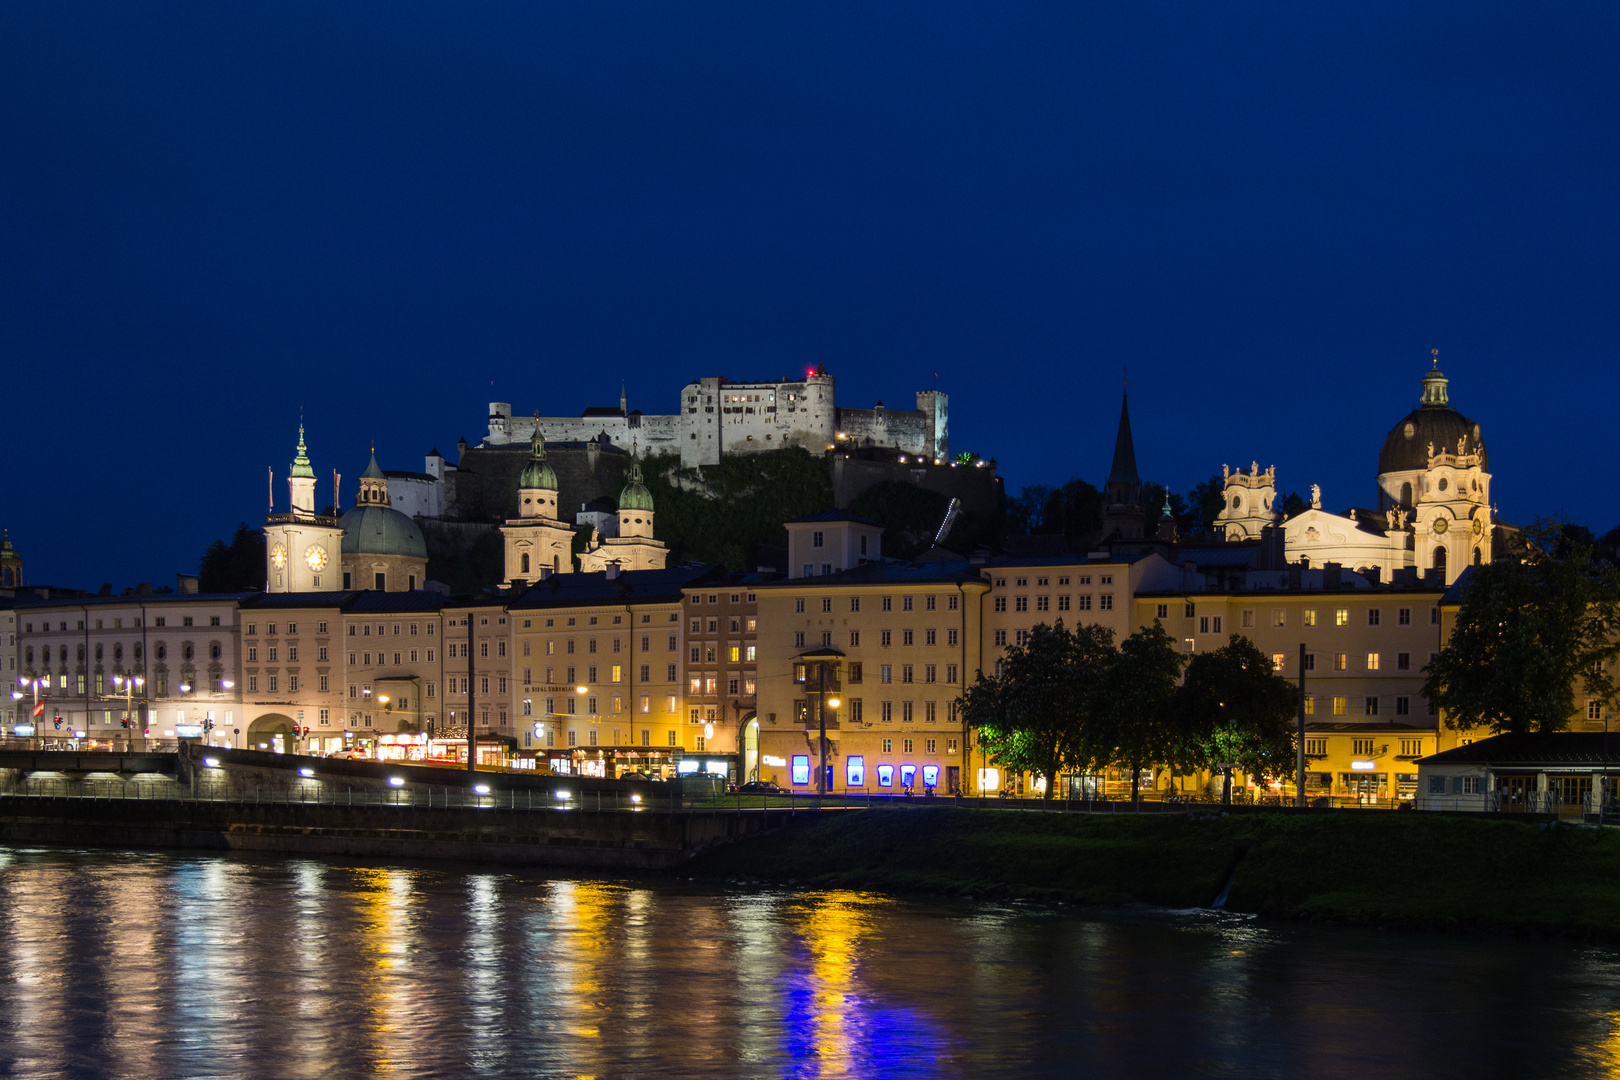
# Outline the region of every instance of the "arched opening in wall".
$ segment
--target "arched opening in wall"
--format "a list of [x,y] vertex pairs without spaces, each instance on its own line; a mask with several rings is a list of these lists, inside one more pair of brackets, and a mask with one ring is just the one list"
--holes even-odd
[[1411,482],[1406,482],[1402,484],[1400,502],[1403,507],[1410,508],[1412,505],[1413,492]]
[[1436,546],[1433,557],[1433,568],[1443,579],[1447,569],[1447,551],[1445,547],[1441,546]]
[[288,753],[294,749],[291,738],[295,728],[293,720],[285,715],[276,713],[268,713],[252,721],[248,728],[246,739],[246,749],[267,751],[277,753]]
[[530,571],[530,554],[526,552],[521,554],[520,560],[521,566],[521,573],[527,575]]
[[742,721],[742,736],[739,740],[741,775],[744,781],[754,781],[759,779],[759,738],[760,726],[756,714],[751,714]]
[[1477,567],[1482,565],[1482,552],[1480,548],[1476,547],[1473,552],[1473,565]]

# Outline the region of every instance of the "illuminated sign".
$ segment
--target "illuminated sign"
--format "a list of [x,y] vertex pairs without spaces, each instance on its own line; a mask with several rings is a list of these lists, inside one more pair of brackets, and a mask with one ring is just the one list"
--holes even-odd
[[13,727],[13,734],[20,737],[29,737],[35,735],[35,727],[30,724],[20,724]]
[[877,767],[878,783],[880,787],[890,787],[893,785],[894,773],[894,767],[891,765],[881,765]]
[[901,786],[908,788],[914,785],[915,780],[916,768],[914,765],[901,765]]
[[729,767],[727,762],[711,760],[706,762],[704,771],[713,775],[725,776],[729,774]]
[[923,782],[926,787],[933,787],[937,785],[938,781],[939,767],[932,765],[923,767]]
[[1376,767],[1376,762],[1369,760],[1355,760],[1351,762],[1351,768],[1356,771],[1373,771]]
[[678,774],[683,775],[696,774],[700,771],[701,762],[696,759],[683,759],[677,763],[677,770]]
[[1001,781],[999,770],[994,768],[986,768],[978,770],[978,787],[980,791],[994,791],[1000,789]]
[[782,757],[770,755],[764,755],[762,759],[764,764],[768,766],[785,767],[787,763],[786,759]]
[[865,787],[864,766],[864,758],[860,756],[850,756],[847,762],[847,787]]
[[808,785],[810,778],[810,768],[808,755],[797,755],[792,758],[791,777],[791,782],[796,785]]
[[187,738],[200,738],[203,732],[202,726],[194,724],[178,725],[174,729],[176,737],[184,739]]

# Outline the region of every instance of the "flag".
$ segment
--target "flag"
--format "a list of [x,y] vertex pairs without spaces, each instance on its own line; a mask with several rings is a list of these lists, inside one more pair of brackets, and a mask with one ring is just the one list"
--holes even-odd
[[43,703],[36,703],[34,706],[32,715],[35,717],[43,717],[45,709]]

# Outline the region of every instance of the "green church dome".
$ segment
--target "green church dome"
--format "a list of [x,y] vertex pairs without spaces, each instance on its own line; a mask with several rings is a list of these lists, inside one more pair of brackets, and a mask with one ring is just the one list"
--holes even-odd
[[390,507],[373,505],[357,507],[343,514],[339,522],[343,530],[341,550],[344,554],[356,554],[386,556],[399,556],[426,559],[427,555],[424,537],[416,523],[408,516]]
[[537,428],[531,440],[531,458],[525,465],[520,475],[519,482],[519,489],[531,489],[558,490],[559,486],[555,473],[546,461],[543,437]]
[[639,460],[633,458],[627,474],[627,483],[620,493],[618,500],[619,510],[637,510],[650,513],[654,511],[653,497],[644,483]]

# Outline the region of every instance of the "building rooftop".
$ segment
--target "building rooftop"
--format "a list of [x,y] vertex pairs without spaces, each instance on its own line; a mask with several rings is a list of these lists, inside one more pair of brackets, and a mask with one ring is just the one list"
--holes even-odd
[[760,582],[759,588],[786,587],[803,590],[826,586],[848,586],[894,584],[949,584],[961,582],[983,582],[981,565],[962,560],[953,562],[891,562],[869,563],[833,574]]
[[789,520],[783,524],[834,522],[850,522],[878,528],[884,528],[879,524],[852,512],[840,509],[831,509]]
[[568,607],[581,607],[643,603],[674,603],[684,600],[683,588],[712,579],[718,582],[724,579],[725,571],[717,565],[689,565],[659,570],[624,571],[611,578],[605,572],[555,574],[531,586],[507,606],[512,611]]
[[1620,731],[1612,739],[1605,732],[1557,732],[1497,735],[1419,759],[1424,765],[1457,765],[1480,764],[1500,769],[1516,767],[1537,768],[1553,765],[1601,765],[1605,763],[1620,765]]

